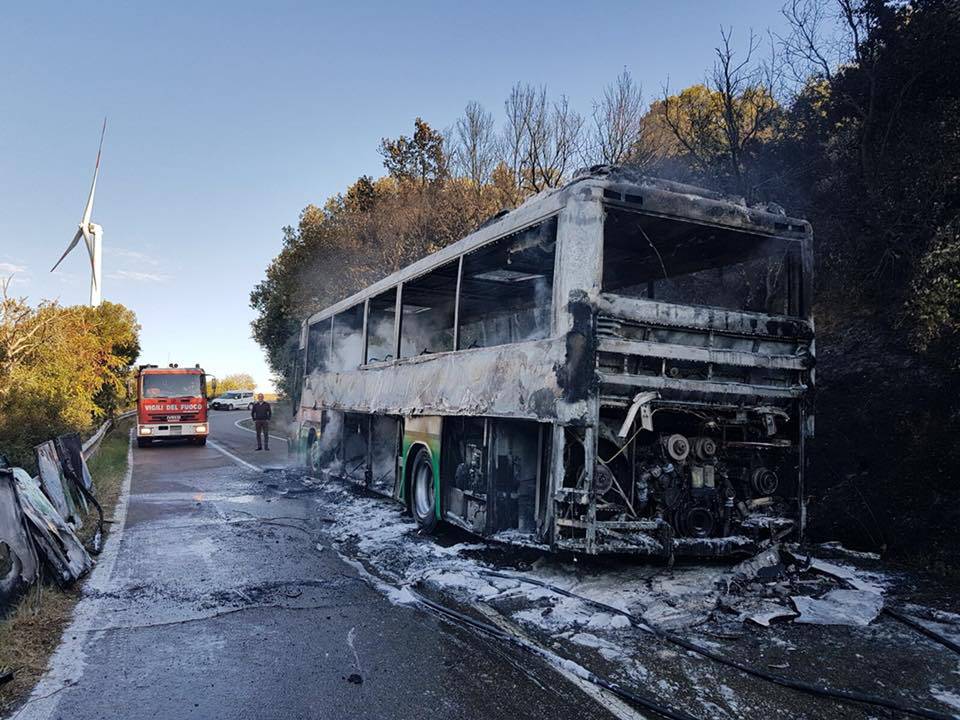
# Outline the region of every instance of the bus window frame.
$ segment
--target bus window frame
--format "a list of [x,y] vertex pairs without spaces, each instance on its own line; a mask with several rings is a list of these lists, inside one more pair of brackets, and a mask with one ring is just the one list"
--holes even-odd
[[[554,220],[554,243],[559,242],[559,225],[562,208],[537,218],[532,222],[499,235],[480,245],[460,253],[456,257],[448,259],[415,276],[398,281],[396,285],[387,287],[376,294],[364,299],[363,334],[363,361],[355,370],[374,369],[421,360],[423,356],[400,357],[403,305],[403,292],[406,285],[424,277],[446,265],[458,263],[454,297],[453,349],[430,353],[429,357],[444,356],[452,353],[471,352],[490,348],[460,348],[460,307],[464,260],[465,256],[502,241],[506,238],[523,233]],[[368,327],[370,301],[392,290],[396,290],[393,348],[393,358],[389,360],[366,361],[368,346]],[[316,321],[311,325],[308,320],[304,356],[304,379],[309,375],[306,370],[309,366],[309,331],[312,326],[324,322],[330,322],[330,341],[328,351],[328,359],[333,355],[334,317],[357,305],[353,305]],[[553,337],[556,332],[554,298],[551,297],[550,327],[547,337]],[[558,251],[554,258],[552,273],[552,287],[556,287],[560,256]],[[523,343],[505,343],[488,347],[507,347]]]

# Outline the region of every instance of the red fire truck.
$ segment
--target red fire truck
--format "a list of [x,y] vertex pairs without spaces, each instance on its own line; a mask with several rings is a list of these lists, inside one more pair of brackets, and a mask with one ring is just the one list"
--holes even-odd
[[148,446],[158,439],[187,439],[194,444],[205,445],[209,430],[206,393],[206,374],[200,366],[185,369],[174,364],[163,368],[153,365],[140,366],[137,379],[137,438],[139,447]]

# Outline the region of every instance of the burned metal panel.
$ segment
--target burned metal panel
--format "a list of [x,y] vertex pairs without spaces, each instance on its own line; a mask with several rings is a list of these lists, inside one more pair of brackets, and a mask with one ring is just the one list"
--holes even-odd
[[812,339],[813,335],[812,323],[803,319],[735,311],[711,307],[692,306],[616,295],[605,293],[598,296],[596,300],[597,309],[599,313],[643,323],[665,326],[715,331],[746,335],[776,338],[781,337]]
[[511,417],[568,422],[585,422],[588,409],[584,402],[564,402],[562,389],[557,380],[557,369],[565,363],[564,341],[554,339],[456,352],[440,353],[407,359],[387,365],[366,367],[341,373],[314,373],[306,379],[300,407],[341,409],[351,411],[409,416],[424,415],[457,415]]
[[66,479],[54,441],[47,441],[34,447],[41,482],[45,493],[61,516],[75,528],[82,528],[82,512],[87,510],[86,500],[72,482]]
[[24,588],[34,582],[38,575],[39,561],[33,542],[27,530],[26,523],[17,495],[12,469],[2,468],[0,472],[0,607]]
[[683,219],[687,222],[721,226],[753,232],[762,232],[772,236],[802,238],[810,235],[810,224],[802,219],[788,217],[779,206],[772,204],[747,205],[743,199],[676,182],[648,177],[629,169],[606,166],[594,169],[590,177],[604,188],[605,201],[643,210],[646,214]]
[[39,550],[56,573],[56,580],[61,584],[67,584],[79,578],[93,566],[93,561],[79,539],[43,493],[38,483],[20,468],[13,468],[12,473],[22,511],[31,526],[31,532]]

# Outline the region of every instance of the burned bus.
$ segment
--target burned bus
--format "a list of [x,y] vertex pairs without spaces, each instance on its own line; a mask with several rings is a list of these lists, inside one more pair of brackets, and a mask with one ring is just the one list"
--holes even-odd
[[565,186],[536,196],[466,237],[307,319],[301,329],[297,424],[302,459],[313,471],[352,481],[404,503],[425,532],[446,521],[483,536],[586,554],[623,553],[670,558],[737,555],[770,540],[803,534],[805,444],[813,433],[814,332],[811,312],[812,236],[810,225],[773,205],[749,206],[740,200],[686,185],[645,177],[628,169],[604,166],[582,172]]

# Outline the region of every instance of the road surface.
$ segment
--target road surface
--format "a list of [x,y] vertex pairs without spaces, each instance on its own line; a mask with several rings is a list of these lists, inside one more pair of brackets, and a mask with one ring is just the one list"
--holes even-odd
[[332,548],[315,505],[307,495],[282,494],[259,469],[287,463],[285,443],[274,439],[270,452],[255,452],[255,435],[234,425],[245,412],[211,412],[212,442],[206,447],[179,445],[134,449],[128,501],[117,509],[116,527],[47,673],[16,718],[127,718],[488,718],[607,718],[613,716],[542,661],[443,622],[420,609],[393,604]]

